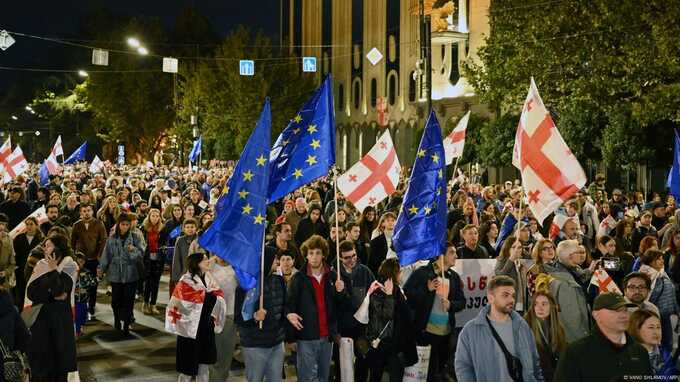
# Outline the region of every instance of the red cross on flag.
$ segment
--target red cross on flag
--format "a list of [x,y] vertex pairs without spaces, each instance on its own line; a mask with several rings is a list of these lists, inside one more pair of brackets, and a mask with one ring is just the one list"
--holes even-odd
[[9,137],[8,138],[0,148],[0,164],[5,162],[10,155],[12,151],[11,148],[11,141]]
[[165,326],[165,330],[170,333],[189,338],[195,339],[206,294],[211,293],[216,296],[216,302],[211,312],[211,316],[215,326],[215,333],[221,333],[224,326],[226,314],[226,303],[224,299],[224,294],[210,273],[205,274],[205,284],[196,277],[196,279],[188,273],[183,275],[173,291],[171,298],[166,308]]
[[454,129],[443,141],[445,153],[446,163],[448,165],[452,164],[454,159],[462,156],[464,148],[466,130],[470,115],[470,111],[468,111],[459,121],[457,125]]
[[[36,218],[38,222],[38,227],[49,220],[46,214],[45,206],[42,206],[30,214],[27,218],[30,217]],[[16,226],[9,234],[10,238],[14,239],[20,234],[26,232],[26,227],[25,223],[26,219],[24,219],[21,223]]]
[[55,156],[51,153],[45,161],[48,171],[50,175],[57,175],[61,173],[62,169],[58,162],[57,161],[56,156]]
[[18,176],[24,173],[28,168],[28,163],[20,147],[18,145],[15,149],[3,163],[4,171],[3,177],[3,181],[6,183],[10,182]]
[[608,293],[606,292],[616,293],[622,295],[621,291],[607,272],[603,269],[596,269],[593,273],[590,284],[598,287],[600,293]]
[[360,161],[356,163],[338,179],[338,188],[345,195],[346,199],[352,202],[359,211],[363,211],[365,207],[375,205],[394,192],[398,184],[400,175],[400,164],[389,132],[387,129],[379,138],[373,147]]
[[55,143],[51,152],[51,156],[52,154],[55,158],[60,155],[64,155],[62,144],[61,136],[59,135]]
[[553,212],[565,201],[574,195],[586,182],[586,176],[578,161],[571,152],[556,127],[541,99],[532,77],[527,99],[524,104],[516,135],[513,152],[513,165],[521,171],[522,181],[524,191],[528,198],[529,207],[534,215],[541,224],[548,215]]

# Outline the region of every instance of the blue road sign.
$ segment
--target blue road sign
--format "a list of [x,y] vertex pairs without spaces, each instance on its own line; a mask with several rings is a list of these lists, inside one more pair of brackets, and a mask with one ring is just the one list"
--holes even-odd
[[239,63],[239,69],[240,75],[245,76],[253,76],[254,74],[255,68],[254,70],[255,64],[253,60],[240,60]]
[[303,57],[303,72],[316,72],[317,70],[317,62],[316,57]]

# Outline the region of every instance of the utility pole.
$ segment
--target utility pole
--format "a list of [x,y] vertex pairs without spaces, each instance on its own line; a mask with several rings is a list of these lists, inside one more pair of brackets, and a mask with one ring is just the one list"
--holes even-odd
[[425,7],[424,0],[419,0],[420,35],[420,57],[422,65],[423,75],[421,82],[421,94],[427,98],[428,106],[428,116],[432,108],[432,79],[431,46],[431,15],[425,15]]

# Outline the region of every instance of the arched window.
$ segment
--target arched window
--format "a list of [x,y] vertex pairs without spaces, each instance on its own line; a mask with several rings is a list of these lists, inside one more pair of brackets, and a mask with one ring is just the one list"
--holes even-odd
[[357,78],[357,79],[354,80],[353,87],[353,98],[354,108],[358,110],[361,104],[361,80]]
[[371,79],[370,96],[370,101],[371,107],[375,107],[377,103],[377,81],[375,78]]
[[391,107],[395,104],[398,94],[397,93],[397,75],[395,71],[392,71],[388,76],[388,102]]
[[415,75],[415,71],[411,71],[409,74],[408,94],[408,98],[409,102],[415,102],[416,100],[417,91],[416,89],[417,85]]
[[339,111],[344,109],[344,104],[345,100],[344,95],[344,88],[343,84],[339,84],[338,87],[338,101],[337,103]]

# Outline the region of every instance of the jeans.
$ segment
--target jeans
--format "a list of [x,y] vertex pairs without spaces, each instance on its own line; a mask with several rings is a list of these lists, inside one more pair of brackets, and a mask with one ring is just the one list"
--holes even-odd
[[161,276],[163,271],[163,264],[162,260],[156,261],[149,260],[145,262],[146,277],[144,285],[144,290],[143,294],[144,298],[144,302],[151,305],[156,305],[160,281]]
[[[96,283],[95,285],[88,289],[87,293],[89,298],[88,303],[88,311],[91,315],[95,315],[95,310],[97,294],[97,290],[98,284]],[[99,265],[99,261],[96,259],[87,259],[83,267],[90,271],[92,275],[97,275],[97,269]]]
[[130,324],[132,319],[134,305],[135,293],[137,286],[137,281],[127,283],[111,283],[112,292],[111,305],[114,316],[114,322],[121,320],[126,324]]
[[228,379],[234,351],[236,343],[236,332],[233,319],[233,316],[226,316],[223,332],[215,334],[216,350],[217,350],[218,358],[216,363],[210,366],[210,382],[224,382]]
[[[284,355],[284,345],[282,343],[270,348],[265,348],[243,347],[242,352],[244,358],[246,379],[249,382],[260,382],[266,380],[268,382],[278,382],[282,381],[282,375]],[[303,379],[298,378],[299,381],[303,381]]]
[[298,380],[308,382],[326,382],[329,380],[330,366],[332,355],[332,350],[333,346],[328,337],[324,337],[317,340],[297,340],[297,364]]

